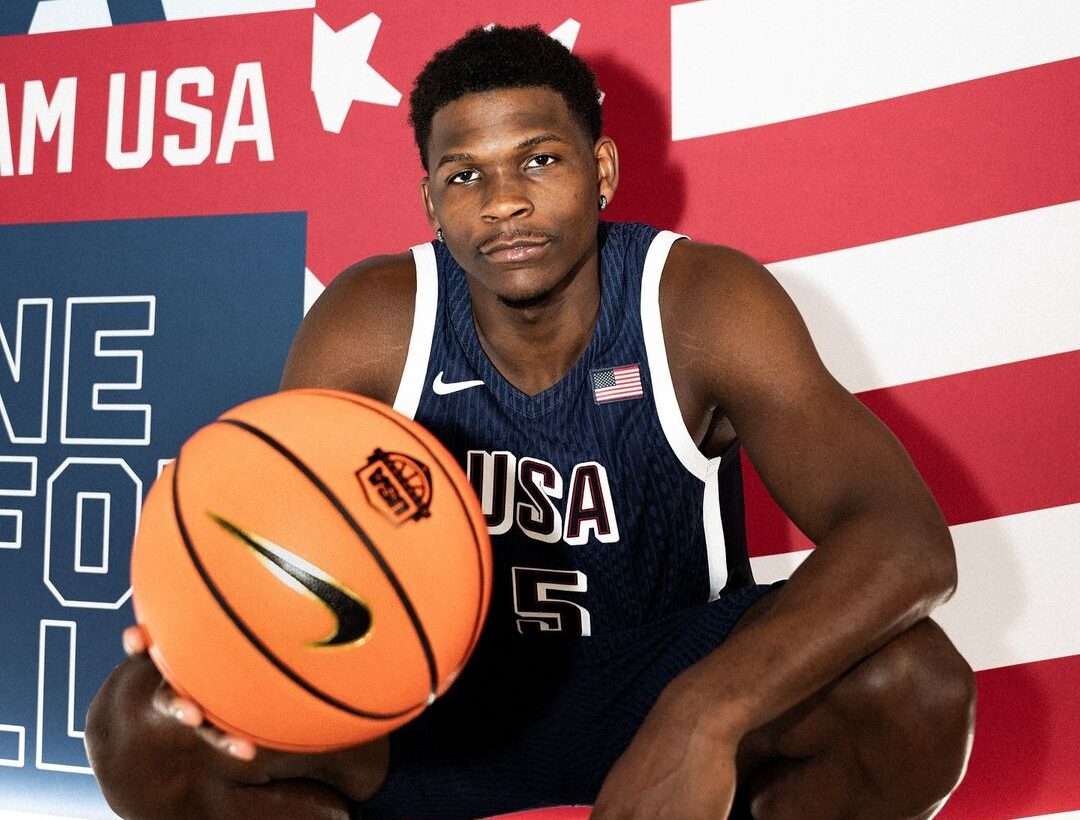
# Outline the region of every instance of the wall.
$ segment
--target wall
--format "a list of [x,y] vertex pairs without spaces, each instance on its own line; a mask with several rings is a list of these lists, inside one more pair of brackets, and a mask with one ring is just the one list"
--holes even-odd
[[[286,0],[7,0],[0,8],[0,418],[0,601],[0,811],[110,817],[87,767],[81,732],[87,703],[120,655],[119,632],[131,619],[126,563],[139,501],[185,436],[229,405],[275,388],[282,359],[304,309],[336,272],[365,255],[399,250],[431,236],[419,206],[417,162],[402,101],[425,58],[473,24],[538,22],[595,65],[608,126],[623,155],[623,184],[607,217],[648,221],[742,249],[767,263],[797,301],[832,371],[898,434],[936,495],[957,541],[962,587],[938,617],[980,674],[979,729],[968,778],[940,817],[1001,820],[1080,809],[1076,754],[1080,731],[1080,615],[1072,593],[1080,579],[1080,270],[1080,163],[1075,159],[1080,122],[1080,9],[1061,0],[914,2],[789,0],[619,3],[552,0],[539,13],[520,0],[500,4]],[[747,464],[750,542],[759,579],[786,576],[809,548],[769,500]]]

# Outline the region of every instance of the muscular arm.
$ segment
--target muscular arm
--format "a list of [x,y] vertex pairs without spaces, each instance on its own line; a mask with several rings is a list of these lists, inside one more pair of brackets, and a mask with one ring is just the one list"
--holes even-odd
[[[595,818],[723,816],[733,800],[740,758],[783,757],[775,722],[812,711],[815,695],[841,683],[855,664],[861,665],[949,596],[955,584],[955,563],[950,537],[939,510],[896,438],[826,372],[792,303],[764,268],[734,251],[679,242],[672,249],[661,285],[661,310],[672,377],[686,425],[706,453],[714,456],[736,433],[775,499],[818,547],[754,619],[746,618],[724,643],[669,683],[632,743],[608,775],[594,811]],[[934,784],[934,799],[945,793]]]
[[[762,267],[731,250],[679,244],[671,257],[676,269],[665,295],[670,309],[696,318],[669,348],[669,358],[689,359],[694,349],[693,365],[683,369],[682,396],[722,412],[731,423],[774,499],[818,547],[774,599],[766,616],[742,629],[676,683],[684,698],[700,701],[703,716],[717,728],[740,736],[775,717],[812,694],[922,618],[951,595],[955,584],[955,561],[950,537],[940,511],[896,438],[829,375],[819,360],[802,320],[783,290]],[[725,695],[719,697],[712,682],[723,676]]]
[[284,367],[281,388],[319,387],[357,392],[389,404],[393,403],[408,351],[415,294],[415,274],[411,253],[370,259],[348,269],[335,279],[312,307],[298,331]]

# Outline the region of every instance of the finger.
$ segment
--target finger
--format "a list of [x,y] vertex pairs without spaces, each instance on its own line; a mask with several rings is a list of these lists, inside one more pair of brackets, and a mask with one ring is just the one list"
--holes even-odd
[[227,734],[208,723],[204,723],[195,729],[200,737],[212,747],[238,760],[247,762],[253,760],[256,754],[256,746],[248,740]]
[[128,627],[124,631],[122,637],[122,641],[124,649],[128,656],[131,656],[143,653],[149,648],[150,642],[149,637],[144,628],[140,625],[136,624]]
[[162,681],[154,695],[152,701],[153,707],[159,714],[177,721],[186,726],[194,728],[201,726],[204,721],[204,716],[199,706],[191,700],[179,696],[166,684]]

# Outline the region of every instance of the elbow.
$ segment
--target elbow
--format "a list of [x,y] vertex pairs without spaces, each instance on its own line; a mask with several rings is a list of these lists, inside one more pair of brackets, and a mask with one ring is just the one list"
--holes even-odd
[[925,586],[923,598],[927,608],[927,615],[933,609],[949,600],[955,592],[958,581],[958,573],[955,549],[949,529],[942,521],[931,526],[922,540],[921,561],[923,570],[921,574]]

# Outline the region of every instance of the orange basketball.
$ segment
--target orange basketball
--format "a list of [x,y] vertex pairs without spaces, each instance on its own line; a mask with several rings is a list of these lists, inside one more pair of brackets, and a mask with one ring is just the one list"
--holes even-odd
[[135,616],[149,636],[151,658],[174,689],[199,704],[213,724],[262,746],[293,751],[320,751],[353,745],[380,736],[416,716],[452,683],[476,644],[487,609],[491,586],[491,552],[484,518],[468,480],[447,450],[424,428],[372,399],[328,390],[293,390],[241,404],[192,436],[148,492],[133,549],[132,575]]

